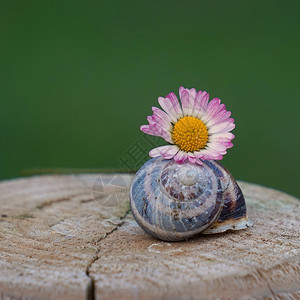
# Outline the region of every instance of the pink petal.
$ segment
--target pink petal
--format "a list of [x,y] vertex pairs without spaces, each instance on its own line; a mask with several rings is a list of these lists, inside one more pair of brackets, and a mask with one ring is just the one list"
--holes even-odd
[[157,157],[161,156],[162,147],[163,148],[167,147],[165,146],[159,146],[161,147],[157,147],[153,149],[149,152],[149,156],[152,157]]
[[150,125],[154,123],[156,123],[152,116],[147,116],[147,121],[148,121]]
[[206,151],[208,150],[202,150],[198,152],[194,152],[196,156],[198,159],[209,160],[213,159],[213,156],[211,154]]
[[178,151],[178,152],[174,157],[174,159],[177,163],[181,164],[186,160],[188,155],[187,154],[187,153],[182,151]]
[[186,89],[185,88],[181,86],[179,89],[179,95],[180,99],[181,97],[182,92]]
[[155,124],[145,125],[140,126],[140,130],[145,133],[150,135],[157,136],[164,138],[167,142],[172,143],[173,143],[171,136],[171,135],[167,133],[158,126],[158,125],[154,123]]
[[209,103],[207,107],[207,109],[202,119],[203,121],[203,122],[207,123],[214,115],[218,113],[221,108],[220,109],[220,104],[221,100],[217,98],[213,98]]
[[158,108],[153,106],[152,109],[153,113],[157,115],[163,119],[167,121],[165,122],[171,122],[171,119],[167,113],[166,113],[162,110]]
[[235,128],[234,119],[230,118],[228,120],[222,123],[217,124],[212,126],[209,128],[208,127],[209,134],[225,132],[226,131],[230,131],[234,129]]
[[197,92],[195,88],[192,88],[189,90],[190,98],[192,101],[193,103],[195,100],[196,94]]
[[226,139],[225,138],[229,140],[231,140],[235,138],[235,135],[230,132],[226,132],[222,133],[216,133],[212,135],[211,134],[210,140],[216,138],[222,138]]
[[193,112],[193,116],[198,117],[201,111],[201,105],[200,107],[202,96],[202,91],[198,91],[195,97],[194,102]]
[[174,97],[170,98],[166,98],[160,97],[159,96],[158,101],[160,105],[169,116],[170,118],[173,122],[177,122],[178,119],[182,117],[177,113],[179,103],[177,97],[177,103],[174,99]]
[[187,90],[183,90],[181,94],[181,98],[182,108],[184,116],[189,116],[191,113],[193,108],[192,107],[192,106],[190,102],[190,98],[189,93]]
[[222,110],[215,115],[207,122],[207,126],[209,127],[223,122],[229,119],[231,112],[230,111]]
[[158,115],[154,114],[153,113],[152,120],[156,123],[160,126],[160,127],[166,131],[171,131],[172,126],[171,123],[167,122],[159,117]]
[[190,163],[195,164],[196,162],[196,157],[193,153],[189,152],[188,153],[188,158],[189,162],[192,162]]
[[208,143],[206,147],[208,148],[206,149],[212,149],[218,152],[220,152],[226,150],[227,148],[224,144],[218,143]]
[[205,91],[203,91],[201,95],[200,104],[200,109],[204,111],[206,111],[209,99],[209,94]]
[[221,111],[226,111],[226,107],[225,104],[221,104],[220,103],[219,108],[217,112],[218,115]]
[[153,132],[157,132],[156,136],[160,136],[166,140],[167,142],[172,143],[173,143],[171,133],[167,131],[166,131],[162,128],[158,125],[160,124],[155,123],[151,123],[149,126],[152,131]]
[[207,146],[206,150],[210,153],[214,160],[218,160],[222,159],[222,155],[227,153],[226,150],[227,149],[225,146],[225,149],[220,147],[220,149],[223,149],[221,150],[216,150],[212,148],[209,146]]
[[196,157],[196,163],[199,165],[203,165],[203,164],[202,160]]
[[220,154],[219,156],[214,159],[215,160],[222,160],[223,158],[224,157]]
[[155,122],[159,124],[159,126],[165,130],[166,131],[171,131],[172,127],[171,121],[166,113],[161,110],[157,108],[153,107],[153,115],[152,119],[156,121]]
[[174,157],[177,153],[179,150],[179,148],[175,145],[167,145],[169,146],[164,146],[165,148],[161,150],[161,155],[166,159],[170,159]]
[[140,125],[140,130],[145,133],[151,135],[158,136],[160,135],[157,135],[157,132],[150,128],[149,125],[142,125],[141,127]]
[[[192,116],[197,117],[199,110],[201,109],[200,106],[201,91],[197,93],[196,89],[193,88],[189,90],[182,87],[180,87],[179,92],[182,105],[183,112],[185,116]],[[185,93],[187,92],[188,94]]]
[[188,159],[190,163],[194,164],[203,165],[203,162],[192,153],[190,151],[188,154]]
[[166,159],[170,159],[174,157],[179,150],[180,149],[176,146],[170,145],[166,145],[168,146],[163,146],[157,147],[153,149],[149,152],[149,156],[152,157],[157,157],[162,156]]
[[[169,130],[170,128],[160,123],[160,120],[157,120],[155,116],[154,115],[152,116],[148,116],[147,119],[149,123],[149,127],[152,133],[153,133],[152,135],[160,136],[166,140],[168,142],[172,143],[172,138],[171,131]],[[142,130],[142,131],[146,133],[146,132]],[[151,134],[150,132],[149,134]]]
[[219,109],[221,101],[219,98],[213,98],[209,103],[207,107],[207,110],[209,113],[217,109]]
[[173,147],[168,145],[167,146],[163,146],[157,147],[153,149],[149,152],[149,156],[151,157],[155,157],[162,156],[161,152],[165,150],[167,151],[169,147]]
[[[185,91],[187,91],[189,95],[188,100],[188,102],[186,106],[185,115],[191,116],[195,116],[196,114],[196,113],[194,114],[193,112],[195,108],[195,103],[196,93],[197,93],[196,89],[192,88],[193,89],[185,89]],[[181,95],[184,96],[183,94],[184,94],[182,90],[182,92]]]
[[230,148],[234,145],[231,142],[231,140],[234,138],[228,138],[224,136],[218,136],[212,135],[209,139],[210,143],[219,143],[224,145],[228,148]]
[[195,99],[195,106],[196,106],[193,110],[193,116],[197,117],[202,120],[203,118],[207,113],[207,108],[209,100],[209,94],[205,91],[201,92],[198,92]]
[[[220,146],[214,146],[210,147],[221,152],[227,149],[228,148],[232,148],[233,146],[232,142],[229,140],[219,141],[214,141],[216,140],[212,141],[208,144],[218,145]],[[224,148],[223,150],[219,150],[222,146]],[[219,149],[215,149],[218,147]]]
[[170,99],[171,103],[172,102],[174,109],[176,113],[179,117],[180,119],[183,115],[183,113],[178,99],[176,95],[172,92],[170,93],[165,97],[169,99]]
[[207,160],[217,159],[220,155],[220,153],[219,152],[212,149],[207,148],[207,149],[200,150],[199,152],[194,152],[194,154],[195,154],[197,158]]

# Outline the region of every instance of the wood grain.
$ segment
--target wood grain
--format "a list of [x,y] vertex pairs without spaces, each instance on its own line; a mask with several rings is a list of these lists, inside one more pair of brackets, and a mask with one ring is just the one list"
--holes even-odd
[[[239,183],[245,196],[250,220],[254,221],[254,226],[246,230],[215,235],[201,236],[184,242],[168,243],[157,241],[142,231],[137,225],[129,212],[128,194],[124,194],[124,188],[130,185],[131,175],[122,174],[98,175],[77,175],[41,176],[0,182],[0,299],[175,299],[300,299],[300,203],[296,198],[275,190],[243,182]],[[119,183],[121,190],[115,206],[108,206],[104,200],[109,196],[116,194],[115,185]],[[104,183],[104,190],[95,183]]]

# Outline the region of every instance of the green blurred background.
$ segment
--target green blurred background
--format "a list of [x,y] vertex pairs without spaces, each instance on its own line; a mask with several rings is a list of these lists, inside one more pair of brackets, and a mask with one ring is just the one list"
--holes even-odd
[[130,147],[140,143],[150,151],[151,145],[143,142],[143,135],[139,130],[139,126],[146,123],[146,116],[151,114],[151,106],[158,105],[157,98],[173,91],[177,93],[180,85],[208,91],[212,97],[220,97],[236,120],[234,147],[229,150],[223,161],[236,178],[276,188],[294,195],[299,196],[299,71],[299,15],[300,1],[176,1],[1,1],[0,20],[1,32],[0,63],[0,94],[1,98],[0,121],[0,179],[19,177],[30,168],[122,168],[121,158],[128,154]]

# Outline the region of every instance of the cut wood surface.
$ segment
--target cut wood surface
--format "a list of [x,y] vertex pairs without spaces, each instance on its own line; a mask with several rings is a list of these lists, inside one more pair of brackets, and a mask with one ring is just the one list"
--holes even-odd
[[135,222],[129,210],[128,189],[132,175],[82,175],[37,176],[29,178],[4,181],[0,183],[0,299],[179,299],[300,299],[300,200],[281,192],[252,184],[239,182],[247,203],[249,217],[254,223],[253,227],[240,231],[211,235],[201,235],[188,241],[169,243],[159,241],[146,234]]

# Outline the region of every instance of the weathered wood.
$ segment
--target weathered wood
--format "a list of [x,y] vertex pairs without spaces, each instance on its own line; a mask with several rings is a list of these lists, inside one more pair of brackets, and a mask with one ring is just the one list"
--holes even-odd
[[[127,199],[112,207],[103,204],[104,195],[101,189],[97,191],[97,175],[67,175],[63,176],[43,176],[0,182],[0,299],[74,299],[206,299],[210,298],[233,299],[275,298],[280,299],[300,299],[300,243],[299,239],[300,227],[299,217],[300,213],[299,201],[293,197],[277,191],[248,183],[240,183],[247,202],[249,217],[254,223],[253,227],[243,231],[198,237],[184,242],[168,243],[155,240],[139,228],[128,211],[129,205]],[[107,187],[105,193],[115,193],[114,187],[110,185],[113,175],[100,175]],[[123,174],[119,179],[128,186],[132,176]],[[100,198],[95,201],[92,191],[93,185]]]

